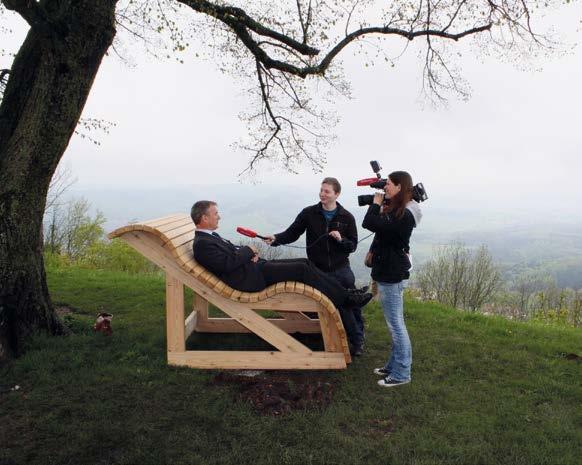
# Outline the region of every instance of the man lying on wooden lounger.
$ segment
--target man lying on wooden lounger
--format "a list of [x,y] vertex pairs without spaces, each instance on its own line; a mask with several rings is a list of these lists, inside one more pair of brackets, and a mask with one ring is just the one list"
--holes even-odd
[[363,307],[371,300],[372,294],[356,290],[349,290],[342,287],[338,281],[319,270],[307,259],[265,260],[259,257],[257,249],[251,246],[236,246],[229,241],[219,236],[215,231],[218,227],[220,217],[216,202],[203,200],[195,203],[192,208],[191,215],[196,228],[193,246],[195,260],[214,274],[227,284],[236,290],[248,292],[258,292],[275,283],[287,281],[298,281],[316,288],[328,297],[336,307],[352,308]]

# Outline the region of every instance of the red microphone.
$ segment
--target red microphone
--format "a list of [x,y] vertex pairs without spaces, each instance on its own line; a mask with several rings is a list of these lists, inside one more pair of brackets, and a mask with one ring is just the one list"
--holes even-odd
[[374,178],[368,178],[362,179],[357,181],[357,186],[368,186],[378,181],[379,179],[376,177],[372,177]]
[[258,234],[254,231],[250,229],[238,226],[236,229],[237,232],[248,237],[254,238],[257,237],[261,239],[266,239],[266,237]]

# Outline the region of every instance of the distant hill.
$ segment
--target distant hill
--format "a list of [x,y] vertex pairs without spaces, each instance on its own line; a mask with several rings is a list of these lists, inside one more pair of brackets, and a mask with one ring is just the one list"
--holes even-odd
[[[530,268],[542,269],[553,274],[558,281],[558,286],[582,288],[582,220],[545,219],[540,221],[531,213],[520,211],[499,211],[459,206],[449,200],[446,205],[441,204],[444,200],[432,198],[422,205],[424,216],[419,228],[413,233],[412,248],[415,264],[420,265],[432,256],[434,248],[458,240],[473,249],[485,244],[496,260],[509,272]],[[218,202],[222,218],[220,232],[233,240],[244,239],[235,232],[236,226],[245,226],[262,233],[280,232],[288,226],[303,207],[318,202],[318,185],[313,189],[283,186],[240,184],[236,185],[194,186],[189,188],[120,190],[104,189],[76,189],[70,195],[86,198],[94,208],[102,211],[107,219],[105,227],[108,231],[132,221],[149,219],[176,212],[189,212],[193,202],[202,199],[212,199]],[[357,206],[357,196],[371,191],[349,187],[344,189],[339,201],[354,214],[360,226],[367,207]],[[368,279],[369,271],[362,263],[371,241],[369,237],[361,242],[351,261],[357,277],[362,283]],[[371,233],[359,227],[360,240]],[[302,252],[292,249],[295,255]]]

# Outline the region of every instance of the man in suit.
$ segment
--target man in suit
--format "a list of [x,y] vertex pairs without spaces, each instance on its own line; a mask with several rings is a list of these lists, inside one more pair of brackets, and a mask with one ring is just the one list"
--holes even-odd
[[289,281],[295,281],[302,282],[319,290],[327,296],[333,302],[336,307],[353,308],[358,308],[368,303],[373,296],[368,293],[346,289],[335,279],[326,275],[314,266],[308,259],[266,260],[259,257],[257,249],[251,246],[236,246],[229,241],[219,236],[215,231],[218,227],[220,217],[216,202],[202,200],[195,203],[192,208],[191,215],[196,228],[193,244],[194,256],[195,260],[213,273],[230,286],[240,291],[253,292],[261,291],[268,286],[278,282]]

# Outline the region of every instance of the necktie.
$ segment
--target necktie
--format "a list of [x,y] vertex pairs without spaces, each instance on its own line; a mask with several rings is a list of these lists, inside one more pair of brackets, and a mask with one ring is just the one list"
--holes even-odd
[[239,247],[234,245],[230,241],[226,239],[221,237],[218,233],[214,232],[211,233],[211,234],[218,239],[219,239],[224,243],[228,244],[230,246],[235,248],[236,249],[240,248]]

